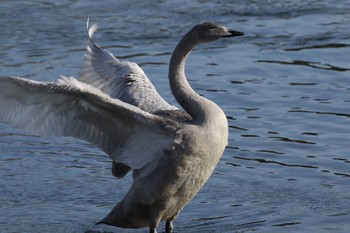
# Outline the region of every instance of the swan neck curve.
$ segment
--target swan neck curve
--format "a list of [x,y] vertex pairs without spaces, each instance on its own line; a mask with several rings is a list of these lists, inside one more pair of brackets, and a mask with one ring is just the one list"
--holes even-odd
[[198,42],[196,40],[196,36],[191,30],[182,38],[176,47],[173,53],[170,61],[169,70],[169,79],[170,87],[174,96],[177,101],[183,108],[192,118],[195,121],[203,121],[207,112],[205,108],[209,101],[195,92],[191,87],[186,77],[185,72],[185,64],[189,54]]

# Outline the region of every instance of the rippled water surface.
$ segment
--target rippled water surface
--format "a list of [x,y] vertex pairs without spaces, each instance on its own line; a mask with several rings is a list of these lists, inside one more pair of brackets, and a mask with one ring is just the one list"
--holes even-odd
[[[54,81],[60,74],[78,77],[86,45],[85,24],[87,16],[101,25],[95,40],[118,56],[139,63],[163,96],[170,102],[175,104],[168,86],[167,71],[170,54],[183,33],[200,21],[215,21],[244,32],[246,36],[200,46],[190,56],[187,66],[187,74],[195,91],[219,104],[227,114],[230,128],[229,144],[215,172],[201,191],[183,211],[175,223],[176,232],[350,232],[350,156],[349,152],[350,132],[350,1],[340,0],[315,1],[311,0],[251,0],[211,1],[205,0],[181,1],[90,1],[65,0],[61,1],[4,1],[0,2],[0,48],[0,76],[17,75],[40,81]],[[0,232],[147,232],[147,229],[134,230],[94,225],[124,196],[131,182],[131,176],[120,181],[112,177],[110,171],[110,159],[92,145],[72,138],[44,138],[4,125],[0,125]]]

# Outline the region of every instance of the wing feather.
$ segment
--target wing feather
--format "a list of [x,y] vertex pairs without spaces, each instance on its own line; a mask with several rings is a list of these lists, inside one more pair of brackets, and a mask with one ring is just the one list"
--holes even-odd
[[114,98],[117,98],[123,101],[138,107],[145,111],[152,113],[161,110],[176,110],[177,108],[167,103],[159,94],[142,69],[135,63],[118,59],[111,53],[107,50],[101,48],[93,42],[92,38],[94,33],[97,29],[97,25],[95,23],[88,31],[87,35],[88,39],[88,45],[80,80],[93,86],[99,89]]
[[0,122],[7,123],[19,128],[25,129],[40,135],[71,136],[85,140],[98,146],[110,156],[115,162],[125,164],[134,169],[139,169],[156,160],[161,156],[163,150],[171,146],[173,142],[175,133],[181,126],[178,122],[159,116],[148,113],[136,107],[119,100],[110,97],[96,88],[72,78],[62,77],[53,83],[44,83],[16,77],[0,79]]

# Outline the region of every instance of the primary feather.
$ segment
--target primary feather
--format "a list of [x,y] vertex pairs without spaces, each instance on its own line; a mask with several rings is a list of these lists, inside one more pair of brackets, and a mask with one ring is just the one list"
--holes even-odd
[[159,94],[144,72],[136,63],[118,59],[111,53],[107,50],[101,48],[93,42],[92,38],[97,28],[97,24],[95,24],[87,31],[88,42],[87,53],[86,53],[83,67],[80,78],[80,81],[88,83],[104,92],[114,98],[116,98],[138,107],[143,110],[152,113],[163,110],[177,110],[177,108],[167,103]]

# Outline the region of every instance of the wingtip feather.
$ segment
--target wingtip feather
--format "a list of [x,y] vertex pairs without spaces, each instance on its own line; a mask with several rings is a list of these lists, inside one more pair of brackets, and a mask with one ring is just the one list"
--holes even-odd
[[94,34],[97,30],[98,29],[98,25],[99,24],[95,23],[90,27],[89,28],[90,17],[88,17],[87,20],[87,34],[89,45],[90,45],[94,44],[92,43],[92,39]]

